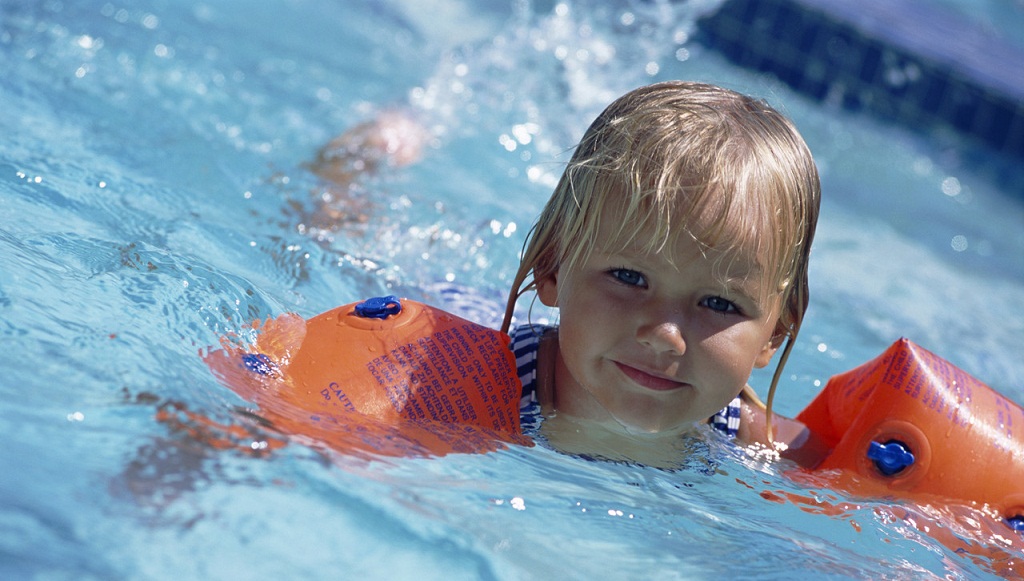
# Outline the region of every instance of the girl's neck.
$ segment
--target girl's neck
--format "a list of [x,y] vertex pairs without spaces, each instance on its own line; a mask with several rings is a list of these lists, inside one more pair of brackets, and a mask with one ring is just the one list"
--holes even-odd
[[556,412],[546,413],[541,428],[541,433],[552,448],[562,453],[600,460],[634,463],[657,468],[674,469],[683,466],[692,452],[688,445],[688,437],[678,434],[634,435],[611,429],[605,424]]

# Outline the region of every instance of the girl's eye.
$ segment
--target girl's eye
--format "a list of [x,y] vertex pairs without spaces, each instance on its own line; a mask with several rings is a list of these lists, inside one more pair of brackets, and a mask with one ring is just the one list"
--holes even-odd
[[642,287],[646,286],[646,280],[642,274],[636,271],[628,269],[613,269],[608,273],[619,282],[629,286],[638,286]]
[[733,313],[739,313],[739,308],[732,302],[721,297],[713,296],[705,298],[701,301],[701,305],[709,309],[718,313],[728,314]]

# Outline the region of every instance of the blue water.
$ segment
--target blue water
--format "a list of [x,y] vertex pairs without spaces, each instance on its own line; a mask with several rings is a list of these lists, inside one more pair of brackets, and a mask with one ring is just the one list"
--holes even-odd
[[[902,335],[944,356],[1018,402],[1024,402],[1024,204],[971,167],[972,153],[808,101],[771,79],[736,68],[688,40],[695,17],[716,3],[520,2],[489,9],[451,0],[386,2],[151,2],[3,2],[0,11],[0,250],[0,578],[62,579],[416,578],[421,579],[638,578],[985,578],[985,568],[905,526],[879,501],[831,518],[762,499],[762,490],[803,491],[776,466],[749,458],[704,434],[686,468],[676,472],[584,461],[539,447],[427,460],[330,458],[298,443],[264,457],[210,450],[154,421],[157,409],[176,401],[223,422],[240,422],[231,409],[242,402],[209,374],[198,354],[252,320],[294,311],[306,316],[384,291],[427,299],[438,282],[454,282],[500,298],[513,274],[522,240],[584,127],[609,100],[636,85],[664,78],[704,79],[765,97],[794,118],[816,154],[824,182],[823,214],[812,261],[812,309],[780,388],[779,410],[799,412],[830,376],[872,358]],[[429,124],[437,137],[422,163],[365,180],[373,220],[334,232],[312,232],[308,215],[324,186],[302,166],[330,137],[391,105],[412,108]],[[752,380],[763,394],[768,377]]]

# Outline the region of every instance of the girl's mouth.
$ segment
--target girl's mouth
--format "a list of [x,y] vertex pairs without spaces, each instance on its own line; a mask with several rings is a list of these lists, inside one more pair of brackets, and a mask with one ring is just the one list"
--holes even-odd
[[619,362],[614,362],[620,371],[636,383],[646,388],[656,391],[667,391],[682,388],[688,384],[661,376],[652,374],[648,372]]

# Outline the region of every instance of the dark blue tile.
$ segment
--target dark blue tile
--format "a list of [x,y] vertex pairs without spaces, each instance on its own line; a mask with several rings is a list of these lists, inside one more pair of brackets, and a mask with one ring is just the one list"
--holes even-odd
[[[978,140],[1000,153],[1024,160],[1024,75],[1019,75],[1024,53],[1003,43],[978,49],[978,38],[960,22],[952,22],[923,5],[907,0],[866,0],[855,5],[844,0],[727,0],[717,12],[699,21],[697,40],[742,66],[772,73],[782,81],[815,99],[837,98],[844,108],[878,115],[923,131],[940,125],[957,130],[970,139]],[[988,54],[1012,67],[986,61],[983,56]]]

